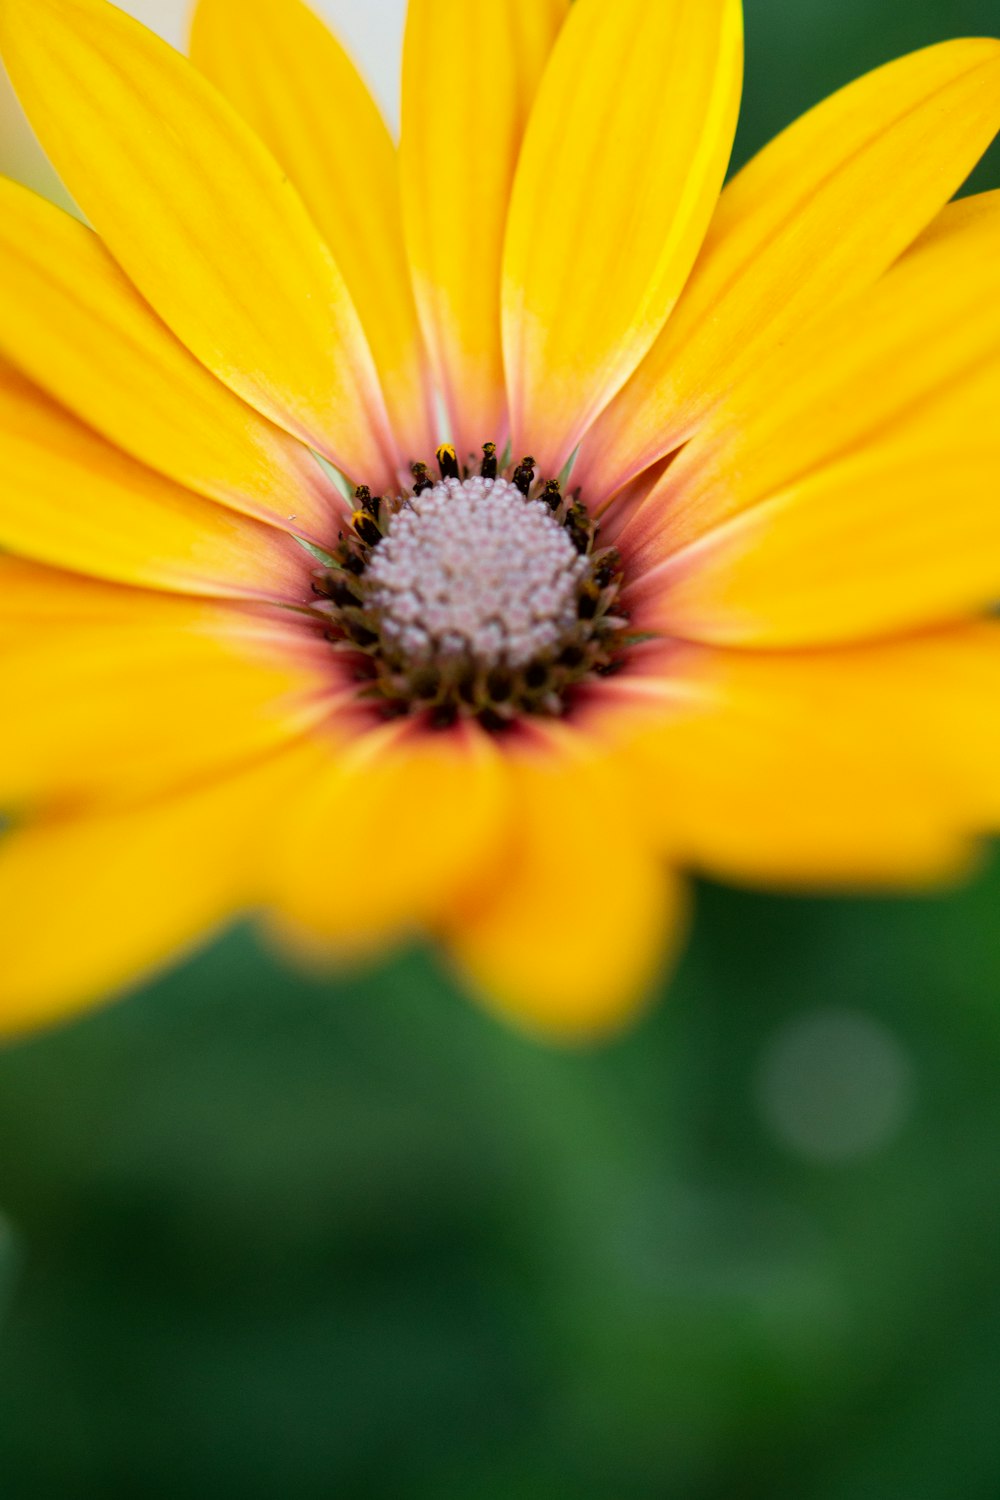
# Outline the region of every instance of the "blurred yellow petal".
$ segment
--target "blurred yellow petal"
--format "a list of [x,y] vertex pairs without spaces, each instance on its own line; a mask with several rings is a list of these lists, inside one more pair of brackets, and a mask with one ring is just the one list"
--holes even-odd
[[276,862],[272,905],[278,937],[305,956],[347,958],[381,948],[403,936],[440,923],[445,906],[457,899],[462,888],[490,864],[508,804],[504,765],[489,737],[468,725],[443,734],[399,723],[371,732],[334,759],[322,756],[296,807],[289,810],[289,826]]
[[429,394],[403,236],[395,146],[378,109],[353,64],[327,27],[301,0],[198,0],[191,32],[191,59],[236,107],[287,172],[332,251],[359,314],[379,372],[391,422],[405,461],[432,454],[437,436],[430,419]]
[[0,546],[37,560],[110,580],[202,594],[297,601],[309,595],[309,558],[296,541],[274,528],[217,505],[183,489],[114,448],[0,360]]
[[576,0],[551,57],[527,131],[513,191],[503,269],[504,345],[515,450],[532,452],[546,474],[557,474],[594,418],[629,377],[656,338],[690,271],[721,188],[733,140],[742,78],[742,21],[740,0]]
[[288,178],[245,123],[193,66],[148,30],[104,0],[1,0],[0,51],[29,118],[62,178],[131,280],[192,352],[232,389],[271,419],[317,447],[347,472],[375,482],[386,473],[390,444],[372,359],[342,277]]
[[[338,679],[328,646],[291,619],[272,619],[230,606],[145,593],[92,582],[89,599],[59,587],[59,574],[43,594],[47,614],[41,619],[23,611],[19,637],[0,651],[0,699],[4,704],[4,732],[0,742],[0,807],[150,797],[290,741],[323,720],[352,687]],[[0,568],[0,589],[9,580]]]
[[772,653],[681,648],[665,682],[658,723],[651,718],[629,749],[647,816],[647,830],[671,857],[722,878],[824,887],[923,883],[953,876],[969,862],[971,832],[1000,827],[1000,626],[988,621],[880,644],[823,651]]
[[338,502],[337,493],[310,451],[236,397],[185,349],[133,287],[91,230],[18,184],[0,179],[0,349],[26,374],[111,441],[145,463],[196,492],[319,541],[328,541]]
[[[136,623],[173,620],[183,618],[210,613],[219,607],[218,602],[181,598],[171,593],[119,585],[11,555],[0,554],[0,646],[6,648],[13,644],[24,645],[27,632],[36,638],[66,631],[72,624],[104,623],[126,631]],[[264,618],[279,612],[266,609],[260,612]]]
[[141,809],[54,819],[23,827],[0,838],[0,1034],[15,1034],[59,1020],[136,983],[206,939],[219,926],[255,904],[261,883],[258,851],[298,771],[297,759],[291,755],[271,759],[245,772]]
[[589,434],[581,455],[579,475],[597,498],[611,494],[632,475],[680,445],[730,387],[811,318],[869,285],[892,263],[964,180],[1000,126],[1000,42],[964,40],[944,43],[893,62],[856,81],[807,113],[754,158],[725,189],[698,261],[674,313],[645,361]]
[[943,622],[990,607],[1000,594],[1000,509],[996,497],[1000,462],[1000,214],[981,212],[909,252],[876,286],[816,323],[745,378],[678,458],[624,534],[636,546],[635,567],[653,567],[633,591],[643,627],[710,642],[776,646],[832,643]]
[[569,0],[410,0],[404,45],[401,169],[406,236],[420,311],[437,378],[445,397],[458,449],[463,455],[489,440],[503,441],[506,416],[500,325],[500,274],[509,198],[525,128],[552,45],[569,10]]
[[123,623],[151,614],[158,604],[168,608],[175,602],[173,595],[105,584],[97,580],[17,557],[0,553],[0,649],[21,643],[27,630],[46,628],[53,622],[56,629],[64,628],[69,619],[96,620],[118,620]]
[[681,939],[685,904],[681,887],[651,851],[624,776],[570,738],[551,731],[557,747],[551,753],[518,756],[512,761],[513,809],[506,839],[489,864],[489,879],[458,903],[446,927],[446,941],[463,977],[488,1005],[530,1031],[558,1041],[589,1041],[603,1036],[631,1021]]

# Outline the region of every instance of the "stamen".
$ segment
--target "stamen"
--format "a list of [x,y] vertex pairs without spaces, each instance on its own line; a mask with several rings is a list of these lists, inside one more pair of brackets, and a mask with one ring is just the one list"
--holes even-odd
[[433,487],[434,482],[426,463],[420,462],[414,462],[411,466],[411,471],[414,479],[413,494],[418,495]]
[[593,575],[595,583],[602,589],[607,587],[612,581],[621,566],[621,560],[617,549],[611,548],[596,566]]
[[360,507],[378,523],[379,520],[382,496],[373,496],[367,486],[361,486],[356,490],[355,499]]
[[382,540],[382,534],[374,519],[364,509],[354,511],[352,518],[353,527],[359,538],[370,547],[376,547]]
[[436,452],[442,479],[435,484],[425,463],[414,462],[412,496],[373,496],[366,486],[357,488],[351,533],[342,534],[331,565],[317,574],[315,586],[328,639],[358,657],[354,672],[363,696],[381,698],[385,713],[424,712],[433,726],[445,728],[460,715],[473,715],[488,729],[501,729],[523,713],[557,714],[567,706],[571,690],[585,678],[609,672],[620,658],[627,621],[616,609],[622,567],[615,549],[595,550],[597,531],[577,493],[565,498],[558,480],[536,480],[535,460],[527,455],[506,477],[500,476],[496,443],[484,443],[480,474],[462,479],[455,449],[446,443]]
[[459,479],[460,475],[456,451],[452,445],[444,444],[438,448],[436,455],[442,480],[453,479]]
[[582,554],[586,551],[590,543],[589,520],[585,508],[578,502],[571,507],[566,516],[565,523],[565,528],[578,552]]
[[515,469],[512,478],[513,483],[523,496],[527,497],[530,491],[534,476],[535,462],[533,457],[527,455]]
[[577,601],[577,609],[578,617],[583,620],[590,620],[595,617],[600,599],[601,590],[593,580],[589,580],[580,589]]

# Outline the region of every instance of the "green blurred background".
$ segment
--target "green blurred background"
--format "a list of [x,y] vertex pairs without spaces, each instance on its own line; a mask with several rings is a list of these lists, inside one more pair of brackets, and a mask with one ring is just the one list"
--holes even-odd
[[[991,1500],[1000,1496],[1000,1202],[996,1168],[1000,1127],[1000,873],[993,867],[959,895],[915,901],[788,901],[703,887],[692,944],[669,993],[632,1034],[599,1052],[560,1055],[509,1034],[468,1006],[421,952],[338,987],[304,982],[281,970],[242,932],[140,996],[65,1030],[0,1053],[0,1492],[5,1500],[123,1500],[188,1496],[464,1500]],[[1000,31],[997,0],[747,0],[748,74],[738,162],[821,95],[890,56],[950,35]],[[996,153],[974,186],[1000,185]]]

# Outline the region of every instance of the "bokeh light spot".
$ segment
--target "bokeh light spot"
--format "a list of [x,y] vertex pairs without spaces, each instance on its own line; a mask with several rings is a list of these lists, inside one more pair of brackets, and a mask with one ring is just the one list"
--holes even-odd
[[760,1060],[755,1083],[757,1105],[767,1129],[784,1147],[807,1159],[831,1163],[851,1161],[868,1155],[886,1146],[901,1130],[912,1110],[915,1091],[912,1065],[896,1038],[882,1023],[860,1012],[827,1008],[797,1016],[774,1033]]

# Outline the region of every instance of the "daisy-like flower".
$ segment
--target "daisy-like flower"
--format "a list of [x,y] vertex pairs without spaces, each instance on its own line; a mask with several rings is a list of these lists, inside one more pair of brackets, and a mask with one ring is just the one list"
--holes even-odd
[[0,0],[0,49],[35,130],[92,229],[11,182],[0,183],[0,629],[3,635],[0,800],[13,821],[0,846],[0,1020],[9,1032],[48,1021],[129,985],[239,915],[253,913],[298,953],[349,962],[416,932],[438,940],[471,988],[531,1028],[561,1036],[595,1034],[627,1018],[680,933],[686,870],[774,886],[903,886],[954,876],[1000,815],[1000,502],[1000,193],[949,203],[1000,124],[1000,43],[962,39],[903,58],[849,86],[794,124],[723,188],[742,87],[740,0],[411,0],[405,42],[399,152],[345,52],[301,0],[199,0],[189,62],[105,0]]

